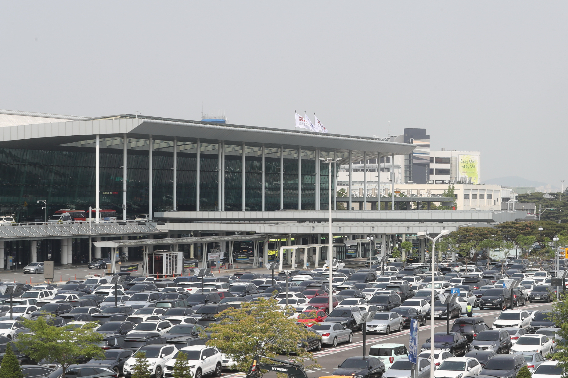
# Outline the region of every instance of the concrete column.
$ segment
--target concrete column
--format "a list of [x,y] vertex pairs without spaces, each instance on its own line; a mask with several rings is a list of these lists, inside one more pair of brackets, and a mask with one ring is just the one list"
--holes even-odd
[[304,260],[303,264],[303,268],[306,269],[307,269],[308,253],[308,248],[304,248],[304,253],[303,260]]
[[195,258],[194,251],[194,243],[193,243],[191,244],[190,245],[190,258],[193,259]]
[[386,255],[386,235],[382,234],[384,235],[381,235],[381,255],[383,259]]
[[380,159],[381,155],[379,152],[377,155],[377,210],[381,210],[381,206],[380,191]]
[[[96,259],[100,259],[101,257],[101,247],[99,247],[95,246],[94,254],[94,258]],[[96,237],[95,240],[97,242],[101,241],[103,239],[100,237]]]
[[425,262],[425,255],[426,239],[419,239],[419,246],[420,262],[423,263]]
[[[286,256],[287,264],[291,264],[292,260],[292,255],[291,250],[287,250]],[[291,235],[288,235],[287,242],[287,246],[291,246],[292,244],[291,239]]]
[[172,192],[173,198],[173,210],[176,211],[177,209],[177,155],[178,145],[177,138],[174,138],[173,149],[173,194]]
[[266,267],[268,263],[268,252],[269,238],[267,238],[264,240],[263,247],[263,267]]
[[[199,139],[197,142],[196,164],[196,211],[200,211],[200,170],[201,164],[200,166],[201,144]],[[193,252],[193,243],[191,246]]]
[[95,164],[95,175],[96,180],[95,189],[96,193],[95,198],[96,205],[95,214],[96,214],[95,218],[95,222],[98,223],[100,222],[100,165],[100,137],[98,133],[96,136]]
[[315,190],[315,194],[314,198],[315,202],[315,210],[320,210],[321,200],[320,202],[321,182],[321,174],[320,169],[321,171],[320,160],[320,150],[316,148],[315,155],[315,173],[316,177]]
[[73,239],[71,238],[72,239],[68,239],[67,246],[67,258],[68,264],[72,264],[73,262]]
[[223,146],[221,142],[219,142],[218,145],[218,190],[217,211],[221,211],[222,207],[222,176],[223,172],[222,161],[222,150]]
[[265,164],[266,150],[264,144],[262,147],[262,191],[261,189],[262,203],[261,210],[265,212],[265,208],[266,188],[266,162]]
[[60,261],[61,265],[67,265],[68,263],[67,244],[68,239],[61,239],[61,244]]
[[153,139],[151,135],[149,137],[149,172],[149,220],[153,220]]
[[242,211],[245,211],[246,207],[246,171],[245,173],[246,162],[245,143],[242,143],[242,159],[241,166],[242,172],[241,183],[242,187],[241,191]]
[[122,177],[123,183],[123,220],[126,221],[127,217],[127,151],[128,143],[127,134],[124,134],[123,137],[123,179]]
[[363,156],[364,164],[364,187],[363,192],[364,190],[363,197],[363,210],[367,210],[367,164],[366,153],[365,151]]
[[391,154],[391,186],[392,206],[392,210],[395,210],[395,196],[394,192],[395,188],[395,184],[394,159],[394,154]]
[[35,240],[31,241],[31,262],[37,262],[37,242],[38,241]]
[[333,210],[337,210],[337,159],[336,154],[337,154],[334,150],[333,176],[333,189],[332,193],[333,203]]
[[352,208],[352,172],[353,174],[352,167],[352,152],[350,149],[349,154],[349,177],[348,192],[349,190],[348,197],[349,198],[348,205],[348,209],[346,210],[351,210]]
[[301,182],[302,184],[301,167],[301,147],[299,147],[298,150],[298,210],[302,210],[302,187]]
[[[129,248],[127,247],[122,247],[122,252],[125,256],[128,261],[129,252]],[[128,240],[128,236],[124,236],[123,235],[122,240]]]
[[5,243],[4,241],[0,241],[0,269],[5,269],[5,258],[4,253]]

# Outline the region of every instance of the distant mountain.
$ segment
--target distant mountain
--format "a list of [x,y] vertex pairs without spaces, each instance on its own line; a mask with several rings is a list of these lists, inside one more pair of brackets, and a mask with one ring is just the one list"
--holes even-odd
[[541,187],[549,185],[546,183],[528,180],[524,178],[516,176],[508,176],[506,177],[496,178],[484,181],[483,184],[488,184],[499,185],[509,187]]

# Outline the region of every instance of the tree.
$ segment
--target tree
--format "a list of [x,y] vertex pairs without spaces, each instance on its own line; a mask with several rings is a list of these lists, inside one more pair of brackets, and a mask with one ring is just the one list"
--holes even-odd
[[[348,193],[347,193],[346,189],[343,188],[337,191],[337,197],[342,197],[340,198],[348,197]],[[337,210],[346,210],[346,207],[344,203],[337,203]]]
[[559,366],[563,368],[564,371],[568,371],[568,319],[568,293],[562,293],[560,299],[560,300],[553,302],[551,312],[548,316],[548,318],[561,327],[557,334],[562,338],[556,342],[553,359],[559,361]]
[[132,367],[132,373],[131,378],[150,378],[151,376],[150,366],[148,361],[146,358],[146,352],[141,351],[134,354],[135,361]]
[[408,241],[405,241],[401,243],[401,248],[405,253],[406,258],[407,258],[411,255],[412,251],[412,246],[413,248],[412,242]]
[[179,351],[176,357],[176,361],[173,367],[173,378],[192,378],[192,373],[191,375],[190,367],[188,363],[187,357],[186,353]]
[[0,365],[0,377],[5,378],[24,378],[23,374],[20,367],[19,362],[12,350],[11,343],[8,343],[6,349],[5,354]]
[[519,371],[517,375],[517,378],[531,378],[532,376],[532,375],[530,371],[526,365],[525,364]]
[[71,326],[56,327],[49,322],[42,316],[34,320],[22,319],[21,321],[24,327],[29,329],[31,333],[21,333],[15,343],[19,351],[36,361],[45,359],[55,362],[60,365],[63,371],[62,377],[65,378],[65,373],[70,365],[78,363],[95,358],[100,358],[104,357],[104,353],[98,344],[102,341],[103,336],[93,330],[98,324],[94,322],[87,323],[78,329]]
[[[274,357],[279,354],[286,353],[290,355],[289,359],[298,364],[303,365],[310,361],[316,362],[313,355],[305,350],[303,346],[305,340],[314,337],[314,333],[304,326],[297,324],[295,320],[288,317],[287,311],[282,311],[277,304],[277,300],[270,298],[258,298],[251,302],[243,302],[240,308],[228,308],[216,316],[218,320],[210,325],[207,330],[210,335],[207,345],[214,346],[233,359],[236,363],[236,368],[241,371],[247,371],[256,355],[263,355],[269,357]],[[293,313],[293,308],[286,309]]]
[[455,193],[455,188],[453,184],[450,184],[447,190],[443,192],[442,197],[446,197],[453,198],[453,200],[450,206],[445,206],[443,203],[442,205],[438,207],[438,209],[443,210],[452,210],[457,209],[457,204],[455,198],[456,198]]

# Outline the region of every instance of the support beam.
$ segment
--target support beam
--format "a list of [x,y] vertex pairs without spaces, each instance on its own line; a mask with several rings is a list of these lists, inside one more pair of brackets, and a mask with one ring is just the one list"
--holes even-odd
[[123,178],[122,176],[123,183],[123,220],[126,221],[127,219],[127,159],[128,141],[127,134],[123,134]]
[[[101,247],[99,247],[95,246],[94,257],[96,259],[100,259],[101,257]],[[99,242],[103,239],[100,237],[96,237],[95,240],[95,242]]]
[[67,250],[67,239],[61,239],[61,241],[60,246],[61,244],[60,253],[60,261],[61,265],[66,265],[68,264],[67,257],[68,259]]
[[337,154],[335,150],[334,152],[333,175],[333,189],[332,193],[333,203],[333,210],[337,210],[337,158]]
[[153,139],[151,135],[149,137],[149,193],[149,219],[152,220],[153,218]]
[[215,210],[221,211],[222,209],[222,176],[223,172],[222,161],[222,142],[219,142],[218,145],[218,194],[217,209]]
[[242,204],[241,209],[242,211],[246,211],[246,147],[244,141],[242,144],[242,151],[241,172],[242,170],[241,184],[242,188],[241,189],[241,200]]
[[284,159],[283,146],[281,146],[280,151],[280,210],[284,210]]
[[4,260],[5,242],[2,240],[0,240],[0,269],[5,269],[5,258]]
[[381,210],[381,193],[380,186],[381,188],[380,177],[380,160],[381,156],[380,151],[377,155],[377,210]]
[[301,147],[299,147],[298,150],[298,210],[302,210],[302,179],[301,170],[302,172],[301,165],[302,158],[301,155]]
[[352,165],[352,152],[350,149],[349,154],[349,178],[348,191],[349,189],[348,198],[349,198],[348,205],[348,209],[346,210],[351,210],[352,208],[352,172],[353,174]]
[[37,240],[33,240],[32,242],[31,240],[31,262],[37,262]]
[[392,206],[392,210],[395,210],[395,195],[394,191],[395,189],[395,185],[394,158],[394,154],[391,154],[391,188]]
[[177,159],[178,145],[177,138],[174,138],[173,147],[173,207],[172,205],[173,211],[177,211]]
[[100,207],[100,136],[98,133],[96,136],[96,152],[95,156],[96,160],[95,164],[96,166],[96,198],[95,222],[99,224],[100,218],[100,211],[99,213]]
[[201,144],[199,138],[197,141],[196,166],[196,211],[200,211],[200,179],[201,157]]
[[363,153],[364,171],[364,176],[363,174],[364,180],[364,184],[363,203],[363,210],[367,210],[367,167],[366,152]]
[[266,150],[264,144],[262,147],[262,208],[261,206],[262,211],[265,211],[265,207],[266,189],[266,164],[265,160],[266,156]]
[[315,197],[314,195],[315,204],[314,209],[316,210],[320,210],[321,203],[320,199],[321,185],[321,181],[320,177],[321,173],[320,158],[320,150],[316,148],[315,155],[315,174],[316,178],[315,189]]

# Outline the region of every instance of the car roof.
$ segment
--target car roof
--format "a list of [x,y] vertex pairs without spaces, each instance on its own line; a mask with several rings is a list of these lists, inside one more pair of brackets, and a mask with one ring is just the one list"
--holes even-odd
[[192,346],[187,346],[180,349],[182,351],[200,351],[206,348],[208,348],[208,346],[204,345],[190,345]]
[[405,344],[393,343],[385,343],[381,344],[376,344],[370,347],[373,348],[391,348],[405,346]]

